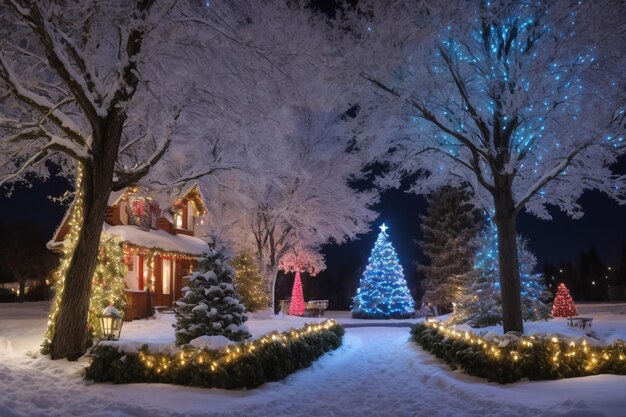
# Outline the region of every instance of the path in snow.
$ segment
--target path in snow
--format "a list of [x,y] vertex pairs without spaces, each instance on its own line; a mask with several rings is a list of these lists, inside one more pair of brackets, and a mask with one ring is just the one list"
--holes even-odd
[[80,370],[84,364],[61,361],[50,362],[47,358],[10,355],[11,359],[0,364],[0,417],[95,416],[109,417],[214,416],[232,417],[237,416],[341,417],[346,416],[541,416],[565,415],[574,416],[598,416],[582,402],[542,404],[541,409],[523,404],[506,388],[450,372],[442,365],[409,341],[407,328],[349,328],[344,339],[344,346],[324,356],[311,367],[295,374],[280,382],[270,383],[252,391],[236,391],[212,390],[157,384],[140,384],[122,385],[98,384],[86,385],[80,377]]

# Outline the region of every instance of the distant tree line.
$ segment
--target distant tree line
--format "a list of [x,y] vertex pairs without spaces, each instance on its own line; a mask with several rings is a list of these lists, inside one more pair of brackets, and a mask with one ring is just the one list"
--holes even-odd
[[575,301],[610,301],[626,299],[626,241],[622,246],[621,259],[617,265],[607,265],[600,257],[595,247],[591,246],[589,250],[581,253],[577,262],[560,262],[558,266],[550,263],[545,263],[543,269],[546,285],[551,292],[555,294],[559,283],[564,282]]
[[[48,238],[37,223],[28,223],[19,225],[8,226],[0,224],[0,302],[23,301],[37,301],[49,298],[49,287],[47,281],[58,262],[57,256],[47,249],[46,244]],[[8,283],[18,283],[17,289],[8,287]]]

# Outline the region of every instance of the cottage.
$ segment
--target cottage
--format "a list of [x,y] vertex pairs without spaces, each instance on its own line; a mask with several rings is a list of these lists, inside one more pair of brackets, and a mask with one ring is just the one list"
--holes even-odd
[[[168,209],[161,209],[145,190],[139,187],[130,187],[110,194],[103,229],[103,237],[115,236],[120,240],[124,250],[124,262],[128,268],[125,280],[127,306],[125,320],[132,320],[151,316],[154,308],[171,307],[179,297],[184,284],[184,277],[190,275],[197,266],[197,258],[209,249],[207,243],[200,238],[206,210],[201,193],[197,185],[193,185],[183,190],[172,200]],[[49,250],[61,252],[65,236],[70,228],[65,218],[48,245]]]

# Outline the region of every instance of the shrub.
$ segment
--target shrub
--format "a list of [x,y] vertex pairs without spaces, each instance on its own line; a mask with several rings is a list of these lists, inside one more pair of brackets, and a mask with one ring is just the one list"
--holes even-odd
[[427,324],[418,324],[410,331],[414,341],[455,369],[459,368],[468,374],[504,384],[526,378],[530,380],[547,380],[577,377],[600,374],[626,374],[626,345],[620,340],[610,346],[590,346],[585,342],[567,342],[554,337],[549,338],[504,336],[488,341],[469,332],[460,332],[436,322]]
[[146,382],[165,383],[212,388],[237,389],[257,387],[267,382],[280,380],[299,369],[307,367],[315,360],[325,353],[340,346],[344,332],[343,327],[330,319],[320,324],[311,324],[299,329],[281,333],[276,332],[268,334],[253,342],[247,342],[229,346],[224,352],[205,349],[187,348],[175,354],[150,352],[146,344],[137,352],[123,352],[113,345],[98,345],[92,351],[93,358],[90,366],[85,371],[85,378],[98,382],[129,383]]

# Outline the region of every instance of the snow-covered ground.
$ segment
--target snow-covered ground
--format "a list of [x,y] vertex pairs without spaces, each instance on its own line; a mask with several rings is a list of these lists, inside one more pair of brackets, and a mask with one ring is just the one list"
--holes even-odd
[[[0,305],[0,417],[87,416],[122,417],[201,416],[320,416],[331,417],[354,416],[626,416],[626,376],[605,375],[546,382],[520,382],[503,386],[454,372],[410,341],[408,328],[376,327],[348,328],[341,348],[322,357],[309,368],[299,371],[280,382],[269,383],[251,391],[231,391],[153,384],[116,385],[86,383],[79,375],[87,362],[51,361],[37,353],[46,322],[47,307],[42,303]],[[604,343],[619,338],[626,339],[626,304],[579,306],[581,315],[594,316],[594,335]],[[166,347],[173,339],[172,316],[162,315],[157,319],[125,323],[122,332],[124,343],[143,341]],[[279,316],[272,318],[260,315],[249,320],[250,329],[255,337],[274,329],[282,330],[315,320]],[[568,337],[581,337],[583,330],[568,328],[562,319],[546,323],[526,325],[527,332],[558,333]],[[350,319],[347,313],[329,311],[328,316],[347,324],[365,322]]]

